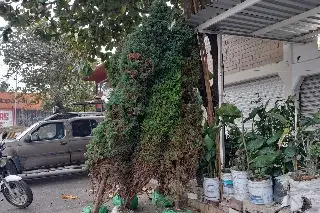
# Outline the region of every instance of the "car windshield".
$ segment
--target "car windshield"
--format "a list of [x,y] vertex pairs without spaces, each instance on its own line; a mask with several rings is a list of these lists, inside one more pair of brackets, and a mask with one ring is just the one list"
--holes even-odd
[[24,131],[19,135],[15,138],[19,140],[25,135],[32,129],[40,123],[38,122],[36,123],[35,123]]

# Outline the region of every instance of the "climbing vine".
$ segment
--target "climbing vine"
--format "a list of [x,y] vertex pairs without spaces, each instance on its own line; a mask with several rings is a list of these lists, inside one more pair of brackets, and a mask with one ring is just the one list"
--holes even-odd
[[198,154],[197,142],[201,140],[202,128],[201,123],[202,119],[201,100],[197,90],[199,79],[200,60],[196,37],[194,30],[183,24],[179,18],[181,11],[167,6],[165,1],[157,0],[153,4],[150,10],[149,16],[144,18],[141,25],[136,28],[134,32],[130,34],[116,54],[107,63],[107,75],[113,88],[109,101],[106,105],[106,118],[94,132],[94,138],[88,146],[86,157],[93,183],[97,183],[97,203],[99,204],[106,190],[111,190],[117,187],[119,195],[128,202],[134,196],[153,178],[159,179],[163,192],[169,193],[169,184],[176,183],[176,194],[181,195],[180,187],[187,183],[190,178],[194,177],[197,164]]

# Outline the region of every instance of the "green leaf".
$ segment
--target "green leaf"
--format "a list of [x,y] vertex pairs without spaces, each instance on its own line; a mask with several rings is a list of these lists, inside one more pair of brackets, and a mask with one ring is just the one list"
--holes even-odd
[[243,123],[244,121],[244,123],[254,118],[255,118],[258,113],[260,109],[261,108],[254,108],[249,114],[248,118],[244,119]]
[[280,131],[278,132],[270,138],[267,140],[267,144],[270,145],[278,141],[279,140],[283,133],[284,132]]
[[270,147],[266,147],[262,148],[259,152],[259,155],[274,154],[275,151],[274,148]]
[[234,119],[236,118],[240,118],[241,116],[241,112],[235,105],[227,103],[223,103],[221,107],[219,107],[216,111],[217,116],[226,117],[230,117]]
[[121,8],[120,12],[122,13],[120,14],[125,14],[127,6],[126,8],[126,5],[123,5]]
[[210,162],[212,157],[212,153],[209,151],[207,152],[206,153],[205,157],[207,162]]
[[209,80],[213,79],[214,77],[213,72],[212,74],[209,70]]
[[258,168],[262,168],[271,166],[276,158],[276,155],[272,154],[268,154],[270,155],[261,155],[252,160],[252,162],[251,162],[253,166],[253,167]]
[[294,147],[286,147],[284,150],[284,155],[289,158],[290,158],[294,157],[295,153],[295,151],[296,151]]
[[281,115],[280,114],[271,112],[272,113],[268,113],[268,116],[275,119],[279,121],[283,124],[286,124],[287,122],[287,120]]
[[261,137],[260,137],[256,139],[248,142],[247,149],[251,152],[252,152],[256,151],[262,147],[265,141],[265,139]]
[[220,126],[214,126],[210,128],[209,127],[209,131],[208,135],[209,135],[211,139],[215,140],[217,136],[217,135],[220,131]]
[[205,139],[205,143],[208,150],[212,150],[213,146],[214,146],[214,142],[210,137],[209,135],[206,135],[204,141]]

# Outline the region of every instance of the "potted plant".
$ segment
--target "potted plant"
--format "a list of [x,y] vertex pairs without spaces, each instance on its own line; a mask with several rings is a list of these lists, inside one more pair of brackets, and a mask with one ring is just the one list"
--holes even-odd
[[310,209],[310,210],[319,211],[320,207],[318,202],[320,199],[320,180],[319,176],[320,141],[320,113],[317,113],[310,118],[302,118],[299,127],[297,131],[296,142],[296,154],[298,157],[298,163],[299,167],[297,171],[294,172],[290,181],[290,197],[291,211],[298,211]]
[[240,110],[234,105],[225,103],[220,107],[216,110],[216,116],[215,120],[214,125],[210,127],[206,122],[205,126],[204,149],[204,159],[206,167],[204,180],[203,183],[205,198],[211,201],[220,201],[220,180],[218,176],[218,161],[217,158],[221,157],[217,155],[217,149],[220,148],[216,146],[217,139],[219,141],[219,135],[222,128],[231,127],[234,123],[235,119],[240,118],[241,114]]
[[204,173],[205,176],[203,182],[203,187],[204,191],[205,199],[209,201],[214,201],[218,202],[220,199],[219,183],[218,172],[218,167],[216,159],[217,159],[216,151],[217,147],[215,142],[220,128],[216,125],[217,121],[213,127],[209,127],[206,123],[205,127],[204,149],[203,157]]
[[248,188],[250,195],[250,199],[251,203],[256,204],[270,204],[273,200],[273,185],[271,176],[269,176],[274,166],[275,160],[279,157],[280,152],[273,149],[268,143],[268,139],[261,136],[256,136],[254,139],[248,142],[247,150],[249,155],[250,163],[250,179],[248,182]]
[[233,167],[233,159],[235,159],[236,153],[240,148],[240,144],[239,141],[241,140],[241,136],[242,134],[238,126],[236,125],[230,125],[227,130],[227,132],[225,142],[225,167],[222,172],[222,174],[223,196],[227,198],[227,199],[233,196],[234,194],[233,184],[231,168]]
[[249,197],[248,184],[248,178],[249,160],[246,143],[246,135],[244,125],[244,120],[242,112],[241,115],[241,120],[242,128],[241,137],[237,140],[233,140],[233,145],[236,149],[236,151],[233,159],[232,160],[232,165],[231,170],[233,185],[234,196],[236,200],[242,201],[247,199]]
[[[248,140],[248,150],[250,157],[250,163],[251,179],[255,180],[268,179],[269,194],[271,194],[271,189],[272,184],[270,176],[276,176],[274,180],[275,190],[275,201],[281,203],[283,198],[286,196],[287,192],[287,179],[285,174],[293,170],[295,152],[294,141],[294,116],[295,110],[293,97],[290,97],[286,100],[277,101],[273,107],[268,110],[269,100],[264,105],[263,103],[259,104],[260,100],[257,101],[258,106],[254,108],[245,121],[252,120],[252,128],[251,132],[252,138]],[[272,200],[259,198],[260,202],[253,195],[252,202],[261,204],[271,202]],[[265,175],[270,175],[267,179]]]

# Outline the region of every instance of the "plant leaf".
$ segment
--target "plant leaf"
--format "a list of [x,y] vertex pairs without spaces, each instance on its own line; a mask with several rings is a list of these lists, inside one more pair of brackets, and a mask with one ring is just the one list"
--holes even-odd
[[212,155],[211,151],[210,151],[206,152],[206,153],[205,157],[207,162],[210,162]]
[[254,118],[258,113],[260,109],[261,108],[254,108],[249,114],[248,118],[244,119],[243,123],[244,122],[245,123],[250,120]]
[[289,158],[290,158],[294,157],[295,153],[295,151],[294,147],[286,147],[284,150],[284,155]]
[[214,146],[214,142],[210,137],[209,135],[206,135],[204,141],[205,139],[205,145],[206,143],[207,150],[212,150],[213,146]]
[[270,145],[278,141],[282,135],[283,133],[284,132],[280,131],[278,132],[272,136],[272,137],[267,140],[267,144]]
[[214,77],[213,72],[212,74],[209,70],[209,80],[213,79]]
[[253,159],[251,163],[252,163],[253,167],[258,168],[262,168],[266,167],[271,166],[272,163],[273,165],[273,161],[276,159],[276,155],[272,154],[268,154],[270,155],[262,155],[258,156],[254,159]]
[[273,148],[268,146],[269,147],[265,147],[260,150],[259,153],[261,155],[273,154],[275,151]]
[[287,120],[281,115],[277,113],[271,112],[272,113],[268,113],[268,116],[278,120],[279,121],[283,124],[286,124],[287,122]]
[[256,151],[263,146],[263,145],[265,141],[265,139],[261,137],[258,138],[254,140],[249,141],[247,147],[247,149],[251,152]]

